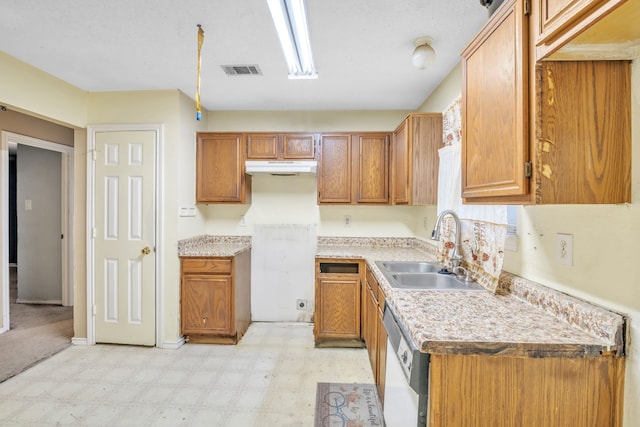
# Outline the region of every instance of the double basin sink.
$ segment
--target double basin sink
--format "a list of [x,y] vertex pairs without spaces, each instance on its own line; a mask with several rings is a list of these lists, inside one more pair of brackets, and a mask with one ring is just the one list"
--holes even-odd
[[447,272],[442,272],[442,267],[435,263],[420,261],[413,262],[407,261],[376,261],[375,263],[387,279],[391,287],[395,289],[416,290],[440,290],[444,291],[451,290],[476,291],[485,290],[478,283],[459,279],[454,275]]

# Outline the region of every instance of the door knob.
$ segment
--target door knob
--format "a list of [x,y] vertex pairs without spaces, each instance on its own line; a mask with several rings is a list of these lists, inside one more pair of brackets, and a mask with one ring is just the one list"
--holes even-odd
[[141,252],[142,252],[143,255],[147,255],[150,254],[151,250],[149,247],[144,247],[146,248],[143,248]]

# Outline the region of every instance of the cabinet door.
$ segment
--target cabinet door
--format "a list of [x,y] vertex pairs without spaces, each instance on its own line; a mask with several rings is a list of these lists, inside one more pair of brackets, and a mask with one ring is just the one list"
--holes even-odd
[[182,311],[182,333],[186,335],[193,334],[203,334],[232,335],[236,333],[233,329],[232,297],[232,282],[230,276],[216,275],[184,275],[182,286],[182,299],[181,303]]
[[360,339],[360,283],[359,276],[334,274],[321,277],[317,282],[319,303],[316,305],[319,310],[316,316],[318,338],[337,338]]
[[385,377],[386,371],[387,334],[383,322],[383,304],[382,302],[378,309],[377,318],[377,325],[378,323],[377,332],[378,333],[377,340],[377,359],[376,382],[381,402],[384,402]]
[[542,61],[536,68],[538,95],[536,114],[536,138],[537,142],[535,180],[536,184],[536,203],[573,204],[631,203],[631,120],[629,111],[631,87],[629,64],[625,61]]
[[278,159],[279,153],[279,134],[247,134],[247,159],[258,160],[258,159],[269,160],[274,160]]
[[399,205],[407,204],[412,205],[428,205],[437,203],[437,191],[439,156],[438,151],[442,146],[442,113],[415,113],[408,116],[398,127],[394,132],[391,153],[392,204]]
[[197,137],[196,162],[196,201],[200,203],[221,202],[245,203],[244,149],[244,141],[241,134],[223,134],[199,133]]
[[315,139],[313,134],[284,134],[282,137],[283,147],[283,151],[282,155],[283,159],[315,159]]
[[400,205],[409,203],[409,191],[410,161],[409,152],[410,148],[409,133],[408,129],[409,119],[405,119],[396,130],[393,135],[392,148],[392,183],[393,187],[392,192],[393,196],[392,204]]
[[318,203],[340,203],[347,204],[351,203],[351,147],[349,134],[326,134],[322,136],[320,144],[320,155],[318,169]]
[[523,0],[506,0],[490,19],[479,34],[462,52],[463,83],[462,104],[462,197],[467,198],[490,196],[519,196],[529,193],[529,183],[525,173],[525,164],[528,160],[529,147],[528,126],[528,20],[523,11]]
[[354,156],[357,162],[355,166],[356,175],[355,186],[355,203],[384,204],[388,204],[389,200],[388,192],[389,184],[388,164],[389,142],[389,134],[371,134],[369,135],[355,135],[353,140]]
[[412,114],[410,122],[411,141],[410,145],[412,148],[409,187],[409,205],[433,205],[437,204],[439,157],[438,150],[443,147],[443,137],[442,114],[438,113]]
[[367,286],[367,299],[366,303],[367,307],[366,319],[367,329],[367,338],[365,340],[372,369],[374,377],[377,381],[378,359],[378,312],[378,304],[373,291],[370,286]]

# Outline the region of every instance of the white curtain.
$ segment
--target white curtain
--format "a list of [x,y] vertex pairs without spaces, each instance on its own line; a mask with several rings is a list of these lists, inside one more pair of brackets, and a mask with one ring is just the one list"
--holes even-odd
[[461,195],[461,143],[454,143],[439,149],[439,155],[440,159],[438,181],[438,200],[437,209],[439,214],[446,209],[451,209],[455,211],[461,219],[473,221],[481,221],[496,224],[507,224],[507,210],[505,205],[463,205]]

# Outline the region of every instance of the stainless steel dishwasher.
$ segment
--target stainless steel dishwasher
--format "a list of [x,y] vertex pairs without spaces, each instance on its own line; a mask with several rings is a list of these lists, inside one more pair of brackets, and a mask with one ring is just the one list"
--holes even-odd
[[402,325],[397,315],[389,304],[385,304],[383,322],[388,335],[384,398],[384,418],[387,427],[407,427],[414,426],[423,427],[427,425],[428,413],[428,380],[429,354],[419,352],[410,335]]

